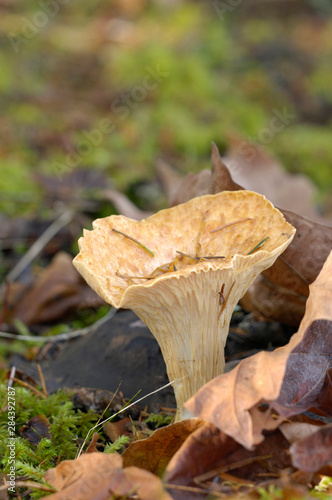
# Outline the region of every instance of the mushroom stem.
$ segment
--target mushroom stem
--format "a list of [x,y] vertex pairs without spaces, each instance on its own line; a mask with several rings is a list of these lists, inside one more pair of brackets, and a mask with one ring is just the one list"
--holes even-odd
[[169,381],[177,380],[173,385],[177,404],[176,422],[185,418],[184,403],[196,393],[202,386],[213,378],[223,373],[225,364],[224,355],[224,349],[228,333],[231,316],[235,306],[261,269],[259,265],[249,269],[217,269],[212,272],[207,273],[203,271],[192,274],[183,280],[178,280],[173,284],[171,292],[165,281],[144,291],[144,306],[141,297],[132,297],[130,307],[147,325],[159,343],[166,365]]

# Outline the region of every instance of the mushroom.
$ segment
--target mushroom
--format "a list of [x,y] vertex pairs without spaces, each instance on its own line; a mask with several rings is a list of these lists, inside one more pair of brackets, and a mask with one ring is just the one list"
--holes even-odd
[[177,405],[176,421],[185,417],[184,404],[203,385],[224,371],[224,348],[228,333],[231,316],[235,306],[258,274],[272,265],[293,239],[295,230],[264,196],[248,191],[225,191],[214,195],[208,195],[195,198],[183,204],[159,212],[141,221],[115,215],[93,221],[93,231],[84,230],[84,235],[79,241],[80,252],[73,261],[76,268],[95,291],[107,302],[118,308],[132,309],[148,326],[158,342],[165,361],[169,379],[173,384]]

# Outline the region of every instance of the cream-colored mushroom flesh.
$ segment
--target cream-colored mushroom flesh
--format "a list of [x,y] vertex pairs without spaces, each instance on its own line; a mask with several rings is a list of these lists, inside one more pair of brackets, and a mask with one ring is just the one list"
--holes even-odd
[[234,307],[260,272],[271,266],[292,240],[295,230],[264,196],[248,191],[225,191],[218,194],[195,198],[184,204],[163,210],[144,220],[137,221],[121,216],[112,216],[94,221],[92,231],[84,230],[84,235],[79,241],[80,252],[74,260],[74,265],[92,288],[107,302],[118,308],[132,309],[148,326],[160,345],[170,381],[177,380],[173,385],[177,402],[177,420],[182,419],[184,415],[183,405],[199,388],[224,370],[224,348]]

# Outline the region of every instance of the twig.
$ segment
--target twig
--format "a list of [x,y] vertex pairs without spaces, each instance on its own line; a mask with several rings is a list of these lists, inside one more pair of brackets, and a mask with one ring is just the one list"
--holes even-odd
[[[196,493],[202,493],[205,495],[207,494],[207,490],[201,488],[188,486],[178,485],[168,483],[164,483],[164,487],[168,489],[175,489],[175,490],[191,492]],[[214,491],[213,495],[220,498],[225,498],[225,496],[220,494],[219,493]]]
[[117,310],[116,308],[112,307],[108,313],[103,317],[94,323],[94,324],[82,329],[74,330],[74,331],[56,335],[54,336],[38,336],[20,335],[4,332],[0,332],[0,337],[12,339],[17,340],[39,342],[55,342],[64,340],[68,340],[74,338],[87,335],[95,331],[108,320],[113,317]]
[[126,234],[121,231],[114,228],[112,228],[112,231],[121,235],[127,238],[132,241],[138,245],[144,250],[151,256],[154,257],[154,253],[144,245],[136,239]]
[[169,408],[160,406],[160,410],[166,412],[175,413],[177,411],[176,408]]
[[[16,487],[26,487],[36,489],[47,492],[53,492],[53,493],[57,491],[55,488],[44,485],[40,483],[32,482],[34,481],[16,481],[15,484]],[[9,482],[6,484],[0,487],[0,491],[7,490],[10,486]]]
[[40,364],[38,363],[37,362],[37,367],[40,379],[44,394],[47,399],[48,395],[48,394],[46,386],[45,381]]
[[215,229],[211,231],[210,232],[210,233],[214,233],[218,231],[226,228],[237,224],[240,223],[248,221],[253,220],[252,218],[246,218],[226,224]]
[[28,388],[30,390],[41,397],[45,399],[46,398],[45,394],[40,391],[31,385],[15,377],[12,377],[13,381],[16,382],[24,387]]
[[261,460],[266,460],[272,457],[274,455],[266,455],[262,456],[250,457],[245,459],[236,461],[216,469],[214,469],[205,473],[195,477],[194,480],[195,483],[200,485],[204,481],[208,480],[219,474],[221,472],[226,472],[241,468],[245,466]]
[[177,251],[175,252],[183,256],[190,258],[194,260],[200,261],[218,259],[223,259],[226,257],[224,256],[204,256],[198,257],[192,256],[188,254],[184,253],[180,251]]

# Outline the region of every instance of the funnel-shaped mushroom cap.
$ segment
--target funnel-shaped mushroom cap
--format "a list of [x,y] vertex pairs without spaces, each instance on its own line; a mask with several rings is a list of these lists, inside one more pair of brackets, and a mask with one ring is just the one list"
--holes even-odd
[[137,221],[121,216],[112,216],[94,221],[92,231],[84,231],[84,237],[79,240],[80,252],[74,260],[74,265],[89,284],[104,300],[116,307],[132,309],[149,327],[159,343],[165,360],[170,380],[183,379],[174,385],[178,408],[178,418],[182,417],[182,405],[205,383],[222,372],[224,367],[224,349],[231,315],[236,304],[259,273],[273,264],[276,259],[287,247],[295,234],[295,230],[264,196],[248,191],[225,191],[215,195],[208,195],[193,199],[186,203],[160,212],[142,221]]

